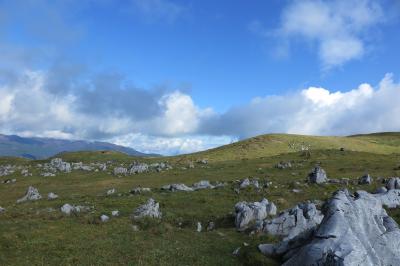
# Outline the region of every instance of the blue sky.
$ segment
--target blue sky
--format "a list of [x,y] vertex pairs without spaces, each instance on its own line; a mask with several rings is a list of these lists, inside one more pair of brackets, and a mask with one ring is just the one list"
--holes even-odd
[[[107,140],[146,151],[168,154],[196,151],[263,133],[280,132],[306,134],[338,135],[389,130],[400,130],[400,123],[392,117],[400,112],[396,104],[400,96],[399,86],[400,4],[396,1],[256,1],[207,1],[145,0],[115,1],[108,0],[62,1],[29,0],[25,1],[0,1],[0,87],[0,131],[11,134]],[[23,106],[23,97],[28,97],[34,101],[30,107]]]

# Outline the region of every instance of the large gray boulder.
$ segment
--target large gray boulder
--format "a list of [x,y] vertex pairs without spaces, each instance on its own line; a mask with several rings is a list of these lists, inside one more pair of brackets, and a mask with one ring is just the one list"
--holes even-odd
[[133,219],[139,219],[144,217],[157,218],[161,218],[162,216],[162,214],[159,208],[159,203],[157,202],[152,198],[150,198],[146,203],[138,207],[134,212],[132,216]]
[[256,222],[261,222],[269,216],[277,215],[277,208],[275,204],[271,202],[264,198],[259,202],[254,202],[250,203],[245,201],[237,203],[235,206],[235,225],[238,231],[242,231],[248,228],[251,223]]
[[328,180],[325,170],[320,167],[321,166],[316,166],[310,173],[308,177],[309,182],[311,183],[315,183],[319,184],[327,182]]
[[323,211],[324,217],[318,228],[311,234],[307,235],[301,234],[290,241],[280,253],[276,252],[275,246],[267,245],[260,245],[259,247],[262,252],[268,255],[281,255],[284,262],[283,265],[361,265],[365,266],[382,265],[400,265],[400,231],[397,224],[392,218],[388,216],[382,205],[398,206],[400,202],[400,190],[393,190],[386,193],[388,194],[372,194],[362,191],[358,192],[353,196],[346,190],[336,192],[333,196],[327,203]]
[[167,190],[172,192],[181,191],[190,191],[188,192],[194,191],[194,189],[185,185],[186,184],[179,183],[181,184],[172,184],[166,185],[161,188],[163,190]]
[[264,226],[263,231],[270,235],[284,236],[288,239],[292,239],[301,233],[315,227],[321,223],[323,216],[319,210],[316,207],[314,203],[308,203],[299,204],[293,208],[282,212],[275,218],[264,221]]
[[21,203],[27,201],[33,201],[41,199],[42,197],[37,189],[31,186],[29,186],[26,192],[25,196],[17,200],[17,203]]

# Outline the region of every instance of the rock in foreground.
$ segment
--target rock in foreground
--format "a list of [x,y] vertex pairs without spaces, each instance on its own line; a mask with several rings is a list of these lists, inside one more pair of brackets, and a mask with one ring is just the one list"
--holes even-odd
[[238,231],[242,231],[248,228],[248,227],[252,222],[256,222],[264,220],[269,215],[276,215],[277,209],[274,203],[270,202],[265,198],[259,202],[247,203],[249,202],[240,202],[235,205],[235,224]]
[[308,236],[300,235],[290,241],[280,253],[281,254],[273,253],[277,251],[269,245],[260,245],[259,247],[262,252],[268,255],[282,255],[283,260],[285,261],[283,265],[364,265],[368,266],[379,265],[400,265],[400,231],[395,221],[389,216],[383,208],[381,204],[396,206],[400,198],[400,191],[393,190],[388,192],[390,194],[371,194],[361,191],[356,193],[355,196],[350,195],[348,190],[336,192],[332,198],[328,201],[323,212],[324,218],[315,232]]

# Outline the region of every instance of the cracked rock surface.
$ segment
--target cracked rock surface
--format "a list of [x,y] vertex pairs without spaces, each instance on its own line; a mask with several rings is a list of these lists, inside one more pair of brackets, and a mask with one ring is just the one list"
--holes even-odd
[[277,214],[277,208],[275,204],[271,202],[264,198],[259,202],[255,202],[251,203],[243,201],[236,204],[235,207],[235,224],[238,231],[242,231],[248,228],[249,225],[253,222],[258,222],[264,220],[268,215],[272,216]]
[[394,207],[400,205],[400,190],[393,190],[379,194],[370,194],[360,190],[353,196],[346,190],[342,190],[335,193],[327,203],[323,211],[324,217],[320,225],[310,234],[300,234],[291,240],[278,254],[276,245],[260,245],[259,249],[265,254],[282,256],[285,265],[364,265],[368,266],[377,265],[400,265],[400,231],[397,224],[386,212],[383,206]]

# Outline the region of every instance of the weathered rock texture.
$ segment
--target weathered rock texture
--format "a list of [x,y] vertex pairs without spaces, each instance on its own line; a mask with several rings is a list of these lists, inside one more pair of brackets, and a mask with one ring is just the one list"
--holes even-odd
[[326,174],[325,170],[320,167],[321,166],[316,166],[310,173],[308,177],[310,183],[315,183],[319,184],[327,182],[328,179]]
[[25,196],[20,199],[17,200],[17,203],[21,203],[27,201],[33,201],[41,199],[42,197],[37,189],[31,186],[29,186],[25,195]]
[[320,225],[311,233],[301,233],[285,245],[259,245],[260,250],[265,254],[282,256],[285,265],[364,265],[368,266],[377,265],[400,265],[400,231],[395,221],[388,216],[382,205],[390,207],[400,206],[400,190],[392,190],[382,194],[372,194],[362,191],[357,192],[353,197],[347,190],[337,191],[332,198],[328,201],[323,211],[324,217]]
[[259,202],[247,203],[249,202],[240,202],[235,205],[235,224],[238,231],[242,231],[248,228],[249,225],[254,222],[259,222],[265,219],[269,215],[276,215],[277,209],[274,203],[270,202],[265,198]]
[[159,209],[159,203],[154,200],[155,199],[150,198],[146,203],[138,207],[134,212],[132,217],[133,219],[137,219],[145,217],[156,218],[161,218],[162,216],[162,214],[160,210]]

